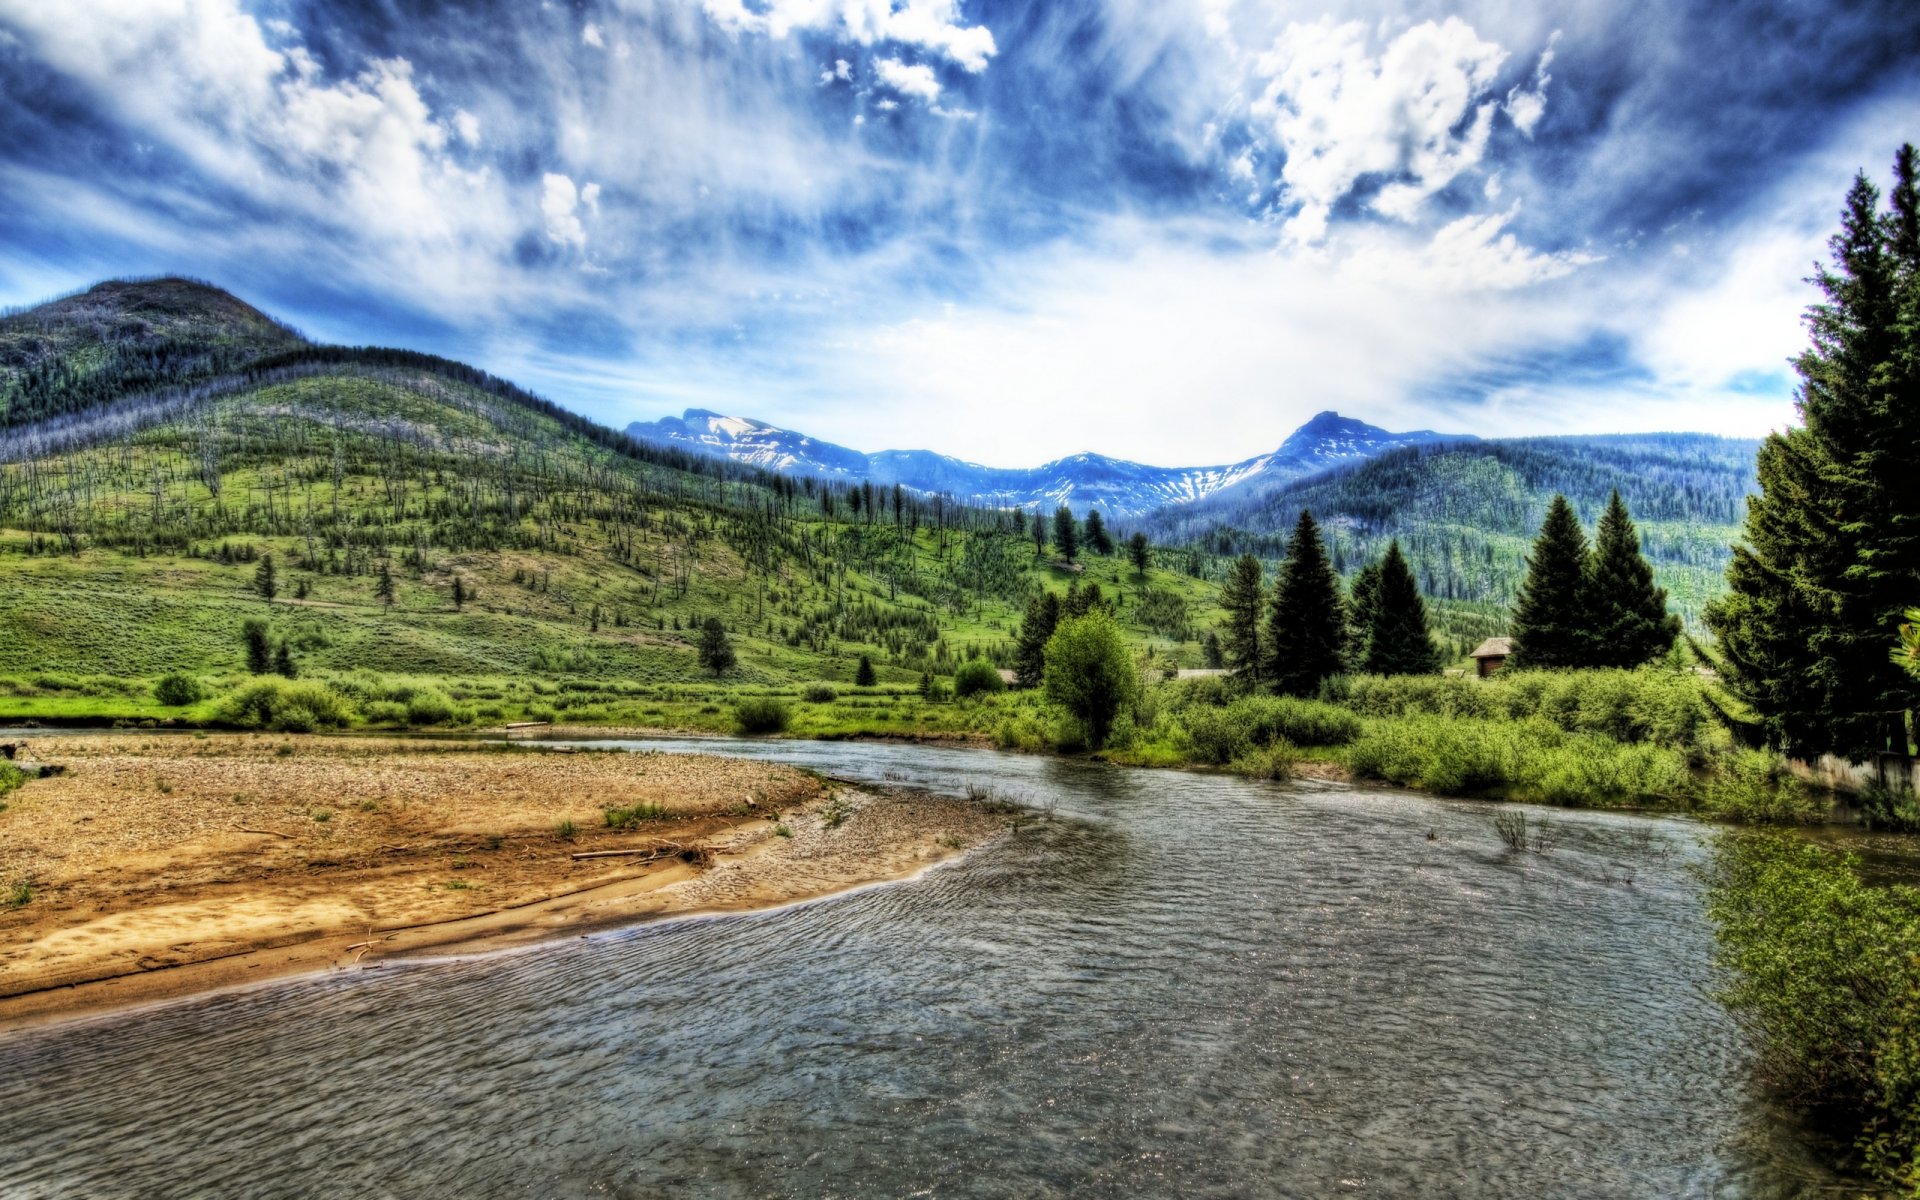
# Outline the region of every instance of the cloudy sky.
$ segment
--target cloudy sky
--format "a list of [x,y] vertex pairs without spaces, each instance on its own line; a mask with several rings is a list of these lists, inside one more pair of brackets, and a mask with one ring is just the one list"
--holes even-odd
[[474,361],[612,424],[697,406],[764,418],[864,449],[924,446],[1003,466],[1089,449],[1169,465],[1235,460],[1272,447],[1311,413],[1329,407],[1381,424],[1494,434],[1679,429],[1754,434],[1787,422],[1808,275],[1855,169],[1883,177],[1898,142],[1920,137],[1920,7],[1911,0],[1749,3],[1701,0],[1329,4],[1328,0],[360,0],[0,0],[0,304],[28,304],[105,277],[180,272],[218,282],[323,340],[407,345]]

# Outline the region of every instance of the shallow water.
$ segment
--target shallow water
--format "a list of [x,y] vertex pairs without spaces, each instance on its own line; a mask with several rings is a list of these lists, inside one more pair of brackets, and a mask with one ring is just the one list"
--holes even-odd
[[971,781],[1053,808],[1053,815],[916,881],[768,913],[654,924],[502,956],[388,966],[9,1035],[0,1044],[0,1196],[355,1196],[570,1197],[717,1196],[1786,1196],[1831,1185],[1791,1125],[1755,1097],[1736,1031],[1710,998],[1710,937],[1691,872],[1702,830],[1683,821],[1534,810],[1558,832],[1549,854],[1507,851],[1484,805],[1351,787],[1280,785],[963,750],[895,745],[704,741],[633,744],[777,758],[848,777],[958,791]]

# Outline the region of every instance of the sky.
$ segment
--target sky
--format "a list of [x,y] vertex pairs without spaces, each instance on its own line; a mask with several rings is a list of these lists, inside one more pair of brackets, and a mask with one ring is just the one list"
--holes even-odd
[[1315,412],[1331,408],[1391,428],[1507,435],[1671,429],[1753,436],[1788,423],[1811,274],[1856,170],[1884,181],[1897,145],[1920,137],[1920,6],[1908,1],[1729,3],[1725,0],[1409,3],[1266,0],[332,0],[0,0],[0,305],[28,305],[105,278],[179,273],[215,282],[324,341],[411,346],[475,363],[614,426],[698,407],[762,419],[861,449],[926,448],[1016,467],[1087,450],[1169,466],[1232,462],[1270,449]]

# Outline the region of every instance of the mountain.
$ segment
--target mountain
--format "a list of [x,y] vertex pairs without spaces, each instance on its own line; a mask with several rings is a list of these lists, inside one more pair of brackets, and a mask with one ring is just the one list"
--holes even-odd
[[1098,507],[1110,517],[1134,518],[1167,505],[1185,505],[1258,482],[1284,482],[1401,447],[1474,439],[1425,431],[1394,433],[1330,411],[1320,413],[1293,433],[1277,450],[1230,465],[1189,468],[1156,467],[1086,452],[1031,468],[993,468],[925,450],[893,450],[867,454],[763,422],[690,408],[681,417],[628,425],[627,433],[636,439],[793,474],[904,487],[923,494],[942,494],[992,508]]
[[31,309],[0,315],[0,428],[86,409],[133,391],[176,385],[235,370],[308,344],[297,332],[220,289],[194,279],[166,278],[150,280],[110,281]]
[[[370,715],[409,705],[422,683],[485,721],[536,710],[586,718],[625,710],[643,722],[655,687],[711,679],[695,655],[700,624],[720,619],[739,657],[730,682],[847,681],[864,654],[891,683],[949,670],[972,649],[1001,656],[1032,586],[1096,579],[1121,600],[1120,620],[1138,637],[1178,638],[1190,663],[1208,586],[1157,568],[1142,581],[1117,557],[1070,572],[1035,554],[1016,515],[906,497],[900,506],[852,506],[848,482],[803,481],[754,466],[638,442],[467,365],[411,351],[314,345],[225,293],[183,280],[117,283],[4,319],[10,395],[31,400],[0,428],[0,705],[79,694],[110,698],[132,717],[178,715],[153,705],[151,681],[183,670],[230,692],[245,681],[241,626],[264,619],[307,677],[325,680]],[[271,601],[255,589],[268,556],[279,587]]]
[[1349,571],[1381,556],[1390,540],[1399,540],[1429,597],[1488,606],[1499,624],[1490,633],[1504,632],[1504,614],[1524,571],[1524,557],[1554,494],[1566,494],[1590,529],[1617,488],[1633,516],[1645,550],[1675,610],[1691,620],[1724,586],[1724,571],[1744,516],[1746,496],[1755,490],[1757,441],[1677,433],[1533,438],[1443,443],[1403,448],[1293,480],[1269,480],[1150,516],[1142,525],[1157,542],[1192,545],[1221,558],[1248,552],[1277,561],[1301,509],[1311,509],[1332,542],[1338,565]]

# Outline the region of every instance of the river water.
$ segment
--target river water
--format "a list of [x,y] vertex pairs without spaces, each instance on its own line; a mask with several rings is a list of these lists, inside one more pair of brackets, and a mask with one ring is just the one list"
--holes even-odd
[[7,1197],[1302,1196],[1792,1196],[1833,1185],[1795,1128],[1756,1097],[1737,1032],[1711,998],[1710,935],[1692,873],[1706,830],[1679,820],[1533,810],[1555,833],[1548,853],[1510,852],[1494,832],[1490,806],[1380,790],[1117,769],[1049,758],[913,746],[704,740],[634,744],[781,759],[847,777],[958,792],[972,782],[1050,809],[1052,814],[918,880],[767,913],[658,923],[488,958],[393,964],[8,1035],[0,1043],[0,1194]]

